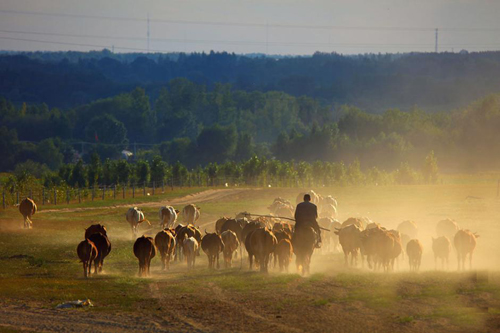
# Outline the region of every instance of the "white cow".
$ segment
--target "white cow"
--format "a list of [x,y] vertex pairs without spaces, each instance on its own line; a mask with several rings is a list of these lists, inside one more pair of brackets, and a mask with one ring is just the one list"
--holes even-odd
[[198,249],[198,244],[197,240],[193,237],[188,237],[190,238],[185,238],[183,241],[183,252],[186,258],[187,262],[188,269],[190,269],[194,268],[195,263],[196,253]]
[[183,222],[190,224],[195,225],[195,222],[199,219],[200,215],[200,208],[193,204],[188,204],[190,205],[185,206],[182,212]]
[[159,225],[162,229],[167,228],[173,228],[178,216],[179,210],[174,209],[172,206],[164,206],[160,208],[159,213],[159,218],[160,222]]
[[126,219],[129,223],[131,226],[132,231],[133,235],[132,234],[133,240],[137,235],[137,229],[139,224],[145,221],[150,225],[151,225],[149,221],[145,219],[144,214],[138,207],[133,207],[129,208],[126,214]]

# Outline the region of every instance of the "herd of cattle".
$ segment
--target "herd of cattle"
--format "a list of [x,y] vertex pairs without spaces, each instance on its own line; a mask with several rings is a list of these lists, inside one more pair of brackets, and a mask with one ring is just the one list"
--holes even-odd
[[[276,198],[269,207],[270,215],[256,217],[246,212],[239,213],[234,218],[223,217],[215,222],[215,232],[210,233],[205,230],[203,235],[196,223],[200,217],[200,208],[193,204],[185,206],[181,212],[170,206],[161,207],[159,211],[159,225],[161,229],[154,237],[138,236],[138,226],[143,222],[150,223],[138,207],[129,208],[125,216],[132,229],[132,236],[135,240],[133,251],[139,262],[139,276],[149,275],[151,259],[159,253],[163,270],[168,270],[172,260],[186,260],[188,269],[194,268],[196,258],[200,253],[200,247],[207,256],[209,268],[219,268],[219,256],[222,252],[225,268],[231,267],[233,258],[239,256],[242,264],[244,252],[248,255],[249,267],[260,266],[261,272],[267,272],[270,261],[274,257],[274,267],[279,266],[280,271],[287,270],[294,254],[298,271],[304,274],[309,272],[310,260],[315,249],[316,235],[313,228],[301,228],[297,230],[286,220],[293,220],[294,210],[292,203],[282,198]],[[319,217],[318,223],[324,230],[322,248],[315,251],[330,252],[344,252],[346,266],[356,266],[360,256],[362,267],[366,263],[370,269],[392,271],[397,258],[407,256],[411,271],[419,271],[423,250],[422,242],[418,238],[418,225],[412,221],[401,222],[395,230],[389,230],[365,217],[359,218],[352,217],[341,223],[337,220],[337,200],[331,196],[324,197],[310,190],[311,201],[318,206]],[[436,238],[432,238],[432,250],[434,254],[436,268],[440,259],[442,268],[448,268],[449,257],[454,248],[457,255],[458,269],[465,269],[465,259],[468,254],[470,267],[478,235],[468,230],[460,229],[456,222],[449,218],[436,223]],[[112,249],[105,226],[96,223],[85,230],[85,240],[78,245],[77,252],[83,265],[85,278],[90,274],[93,262],[95,275],[102,271],[103,261]],[[18,207],[24,218],[24,228],[32,228],[31,217],[36,211],[36,205],[33,200],[25,198]],[[301,202],[305,193],[299,193],[296,203]],[[178,215],[182,216],[183,223],[177,223]]]

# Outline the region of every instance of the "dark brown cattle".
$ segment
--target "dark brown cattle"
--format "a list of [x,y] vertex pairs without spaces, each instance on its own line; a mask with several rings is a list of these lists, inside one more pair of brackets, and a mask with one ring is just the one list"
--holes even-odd
[[161,256],[162,266],[163,270],[169,269],[169,264],[171,259],[175,252],[176,241],[175,237],[170,229],[166,229],[157,233],[155,237],[155,243],[157,250]]
[[[229,219],[229,220],[225,222],[221,229],[221,233],[222,233],[228,230],[233,231],[236,235],[240,244],[242,241],[242,232],[245,226],[249,224],[245,220],[239,219],[240,220],[233,219]],[[240,255],[244,254],[241,252],[243,251],[240,247]]]
[[221,236],[216,233],[207,233],[203,237],[201,241],[201,247],[208,257],[208,261],[209,269],[214,269],[215,263],[218,270],[219,268],[219,253],[224,250],[224,244],[221,238]]
[[264,228],[265,226],[266,225],[262,222],[258,221],[250,221],[243,229],[241,233],[241,243],[245,243],[246,239],[250,233],[259,228]]
[[223,252],[224,256],[225,266],[227,268],[231,267],[232,263],[232,257],[234,252],[236,251],[240,244],[236,234],[232,231],[230,230],[226,230],[221,234],[221,238],[224,244],[224,248]]
[[139,276],[149,276],[150,272],[150,265],[151,259],[155,257],[156,253],[156,249],[154,243],[153,237],[148,237],[142,236],[137,239],[134,244],[133,249],[134,255],[138,258],[139,262]]
[[278,258],[279,264],[280,273],[284,269],[287,273],[288,271],[289,264],[292,258],[293,252],[293,248],[290,240],[288,239],[283,239],[278,242],[278,243],[276,247],[275,254]]
[[32,224],[31,217],[36,213],[37,209],[36,203],[30,198],[25,198],[20,202],[19,206],[19,210],[22,215],[23,215],[24,221],[24,228],[32,229]]
[[258,260],[260,264],[260,271],[264,273],[268,273],[268,266],[270,255],[274,251],[277,244],[276,238],[270,229],[265,228],[263,229],[257,229],[249,235],[250,239],[249,241],[249,245],[253,254]]
[[255,256],[255,261],[257,265],[258,263],[258,258],[256,257],[254,252],[250,241],[252,235],[256,230],[261,229],[256,227],[255,229],[249,231],[248,234],[247,234],[244,242],[246,251],[247,251],[249,259],[249,269],[252,270],[253,268],[253,259]]
[[94,261],[94,268],[95,266],[94,274],[102,272],[103,262],[106,256],[110,253],[111,249],[111,244],[107,236],[100,233],[95,233],[90,235],[88,239],[96,246],[97,250],[97,255]]
[[107,230],[105,226],[100,224],[93,224],[95,225],[91,225],[89,228],[85,229],[85,238],[88,239],[92,234],[96,233],[100,233],[106,236],[107,236]]
[[77,247],[77,253],[79,258],[83,265],[84,273],[84,277],[88,277],[90,275],[92,262],[95,260],[98,254],[98,250],[92,241],[87,239],[79,243]]
[[310,262],[312,255],[314,251],[314,247],[316,240],[316,234],[313,228],[308,226],[302,226],[304,227],[296,228],[292,236],[292,240],[293,250],[296,256],[296,260],[297,270],[303,274],[303,275],[310,272]]

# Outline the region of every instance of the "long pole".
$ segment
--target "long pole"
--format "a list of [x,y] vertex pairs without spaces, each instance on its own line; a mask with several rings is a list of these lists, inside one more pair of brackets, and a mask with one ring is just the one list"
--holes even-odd
[[[265,215],[256,214],[246,213],[243,215],[247,216],[251,216],[266,217],[273,218],[284,219],[296,222],[296,220],[291,218],[283,217],[279,216]],[[327,229],[320,226],[319,228],[320,228],[321,230],[330,231],[330,229]]]

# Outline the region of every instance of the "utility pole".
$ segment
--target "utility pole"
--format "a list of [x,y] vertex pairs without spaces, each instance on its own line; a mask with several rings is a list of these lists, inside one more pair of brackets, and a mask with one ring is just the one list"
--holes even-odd
[[147,13],[147,51],[149,54],[150,50],[150,24],[149,13]]
[[435,31],[435,53],[438,53],[438,28],[436,28]]
[[266,29],[266,55],[269,55],[269,24],[267,20]]

